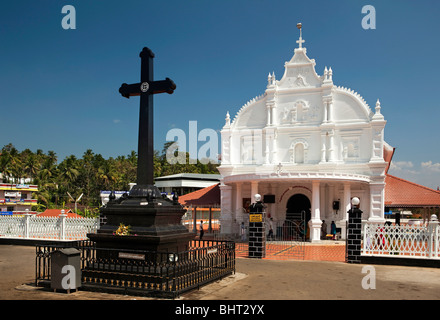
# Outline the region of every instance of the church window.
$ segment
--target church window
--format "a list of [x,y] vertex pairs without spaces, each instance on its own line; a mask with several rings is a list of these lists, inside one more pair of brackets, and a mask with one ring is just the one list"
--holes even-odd
[[298,143],[295,147],[295,163],[302,164],[300,163],[304,163],[304,145],[302,143]]

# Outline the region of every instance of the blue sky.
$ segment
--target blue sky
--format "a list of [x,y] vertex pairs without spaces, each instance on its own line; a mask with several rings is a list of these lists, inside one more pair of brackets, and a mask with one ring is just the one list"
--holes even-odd
[[[268,73],[274,71],[278,80],[282,75],[284,62],[292,57],[298,35],[297,22],[302,22],[308,56],[316,61],[318,74],[322,74],[325,66],[332,66],[334,84],[348,87],[360,93],[372,108],[379,97],[386,121],[385,140],[396,149],[392,174],[435,188],[440,184],[440,152],[438,138],[438,127],[440,116],[438,93],[440,62],[438,55],[440,51],[440,3],[436,0],[380,0],[313,0],[309,1],[251,0],[120,1],[76,0],[57,0],[31,1],[17,0],[0,3],[0,108],[2,116],[0,147],[11,142],[19,149],[55,151],[60,160],[71,154],[80,157],[89,148],[105,157],[126,155],[137,148],[139,98],[125,99],[120,96],[118,89],[122,82],[133,83],[139,81],[140,71],[139,51],[146,45],[155,53],[155,80],[171,77],[178,86],[173,95],[155,95],[155,147],[161,151],[167,131],[177,127],[188,133],[189,121],[197,120],[199,131],[205,128],[221,130],[227,110],[233,116],[247,100],[264,93]],[[61,12],[63,5],[73,5],[76,10],[76,30],[64,30],[60,24],[64,16]],[[364,30],[361,25],[363,5],[373,5],[376,10],[376,30]]]

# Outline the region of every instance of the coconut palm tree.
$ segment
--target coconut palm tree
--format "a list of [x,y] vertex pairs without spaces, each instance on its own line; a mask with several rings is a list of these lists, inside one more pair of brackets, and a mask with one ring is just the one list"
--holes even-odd
[[25,161],[24,166],[24,170],[27,176],[33,181],[35,177],[36,177],[38,172],[41,167],[41,164],[38,158],[34,153],[30,153]]

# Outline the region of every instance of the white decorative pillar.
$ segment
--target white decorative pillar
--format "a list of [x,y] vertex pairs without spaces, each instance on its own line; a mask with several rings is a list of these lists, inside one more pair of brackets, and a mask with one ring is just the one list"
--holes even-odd
[[266,126],[271,126],[273,124],[272,113],[273,104],[271,103],[269,104],[267,104],[266,107],[267,113],[267,117]]
[[328,110],[327,112],[328,122],[333,122],[333,104],[332,99],[329,99],[328,102]]
[[384,162],[383,156],[384,134],[384,128],[386,124],[384,117],[380,112],[381,108],[379,99],[377,100],[376,107],[376,112],[372,118],[372,138],[373,136],[372,143],[372,151],[370,162]]
[[326,89],[326,92],[327,94],[323,96],[323,98],[324,114],[323,123],[327,123],[332,122],[332,109],[331,111],[332,105],[332,100],[331,91],[327,91]]
[[326,215],[327,211],[326,208],[327,200],[326,202],[327,194],[327,187],[325,183],[321,184],[320,185],[320,220],[323,220]]
[[67,214],[65,214],[65,210],[61,210],[61,214],[59,215],[60,235],[60,240],[65,240],[66,228],[66,222]]
[[439,229],[439,223],[437,215],[433,214],[430,218],[430,220],[428,224],[428,235],[429,239],[428,244],[428,256],[431,258],[438,258],[439,256],[439,245],[440,247],[439,234],[440,230]]
[[342,216],[344,221],[347,221],[349,216],[348,212],[351,208],[351,187],[349,182],[345,182],[344,185],[344,195],[342,207]]
[[384,196],[385,182],[370,182],[370,208],[369,221],[380,222],[385,222],[384,213]]
[[334,130],[330,130],[328,133],[329,137],[329,162],[333,162],[336,160],[335,157],[335,147],[334,138],[335,134]]
[[325,163],[326,161],[326,142],[327,134],[326,132],[322,132],[321,135],[321,163]]
[[274,104],[272,106],[272,124],[273,126],[277,126],[279,122],[277,111],[276,101],[274,97]]
[[30,219],[32,215],[28,213],[28,209],[26,209],[26,212],[23,217],[24,221],[24,239],[28,239],[29,238],[30,230]]
[[318,242],[322,239],[320,238],[321,232],[321,227],[322,223],[320,215],[320,181],[312,181],[312,192],[311,215],[311,219],[308,224],[310,229],[310,242]]

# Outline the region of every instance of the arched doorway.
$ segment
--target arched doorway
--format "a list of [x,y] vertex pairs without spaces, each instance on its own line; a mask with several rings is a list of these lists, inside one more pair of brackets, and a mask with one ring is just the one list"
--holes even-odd
[[305,217],[302,218],[304,218],[306,223],[310,220],[311,216],[311,210],[310,212],[311,204],[309,199],[307,196],[298,193],[290,197],[287,203],[286,208],[286,220],[300,220],[302,211],[306,212],[305,213]]
[[[308,238],[308,222],[311,218],[311,213],[310,209],[311,207],[311,203],[308,197],[303,194],[298,193],[290,197],[286,205],[286,220],[295,221],[300,221],[303,226],[303,231],[305,234],[306,238]],[[304,215],[301,213],[304,212]],[[304,231],[305,228],[305,233]]]

